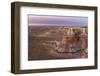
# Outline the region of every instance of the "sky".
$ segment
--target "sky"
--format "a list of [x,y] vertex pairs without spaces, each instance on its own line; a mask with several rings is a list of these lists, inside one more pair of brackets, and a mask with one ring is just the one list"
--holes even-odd
[[39,26],[46,25],[55,26],[53,25],[58,26],[62,26],[60,25],[69,26],[87,26],[88,24],[88,17],[84,17],[74,16],[50,16],[36,15],[28,15],[28,22],[29,26]]

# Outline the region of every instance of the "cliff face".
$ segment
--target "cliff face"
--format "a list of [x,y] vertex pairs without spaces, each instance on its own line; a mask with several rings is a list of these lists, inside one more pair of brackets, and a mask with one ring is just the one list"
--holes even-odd
[[68,55],[67,54],[70,54],[69,58],[70,57],[72,56],[70,55],[74,55],[72,57],[76,54],[74,53],[79,53],[77,52],[81,53],[80,55],[83,57],[87,57],[87,54],[82,55],[84,54],[82,54],[83,52],[86,53],[87,53],[87,49],[86,51],[87,47],[87,32],[86,28],[78,27],[69,27],[65,28],[62,28],[63,32],[62,30],[63,34],[62,39],[61,40],[55,49],[58,53],[63,53],[63,57],[65,52],[66,54],[67,56],[65,56],[66,58]]
[[65,30],[63,33],[62,39],[60,43],[62,44],[59,44],[63,46],[61,47],[69,48],[77,46],[77,47],[82,48],[86,48],[87,46],[87,33],[85,28],[77,27],[69,27],[66,29]]

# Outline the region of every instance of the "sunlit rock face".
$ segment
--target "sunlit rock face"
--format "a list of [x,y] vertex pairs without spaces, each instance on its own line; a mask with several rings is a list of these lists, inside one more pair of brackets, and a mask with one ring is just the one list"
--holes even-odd
[[[63,34],[62,38],[60,42],[58,42],[58,44],[56,43],[56,45],[52,51],[52,55],[54,54],[54,55],[56,55],[56,56],[64,57],[64,58],[67,58],[67,57],[78,57],[76,55],[78,55],[79,56],[80,55],[81,57],[86,57],[86,56],[83,56],[83,54],[82,53],[86,51],[87,48],[87,31],[86,28],[81,28],[81,27],[67,27],[67,28],[66,27],[64,28],[59,29],[62,30]],[[54,50],[55,52],[53,52]],[[78,55],[79,52],[79,55]],[[81,54],[82,54],[82,55]],[[75,55],[75,56],[74,56]]]
[[[63,48],[63,50],[59,52],[75,52],[82,49],[85,49],[87,45],[86,46],[87,42],[87,38],[86,40],[87,36],[86,38],[87,35],[84,28],[74,27],[71,27],[67,28],[65,32],[64,33],[64,34],[60,43],[61,44],[57,46],[60,48]],[[59,50],[58,49],[58,51],[59,51]]]

